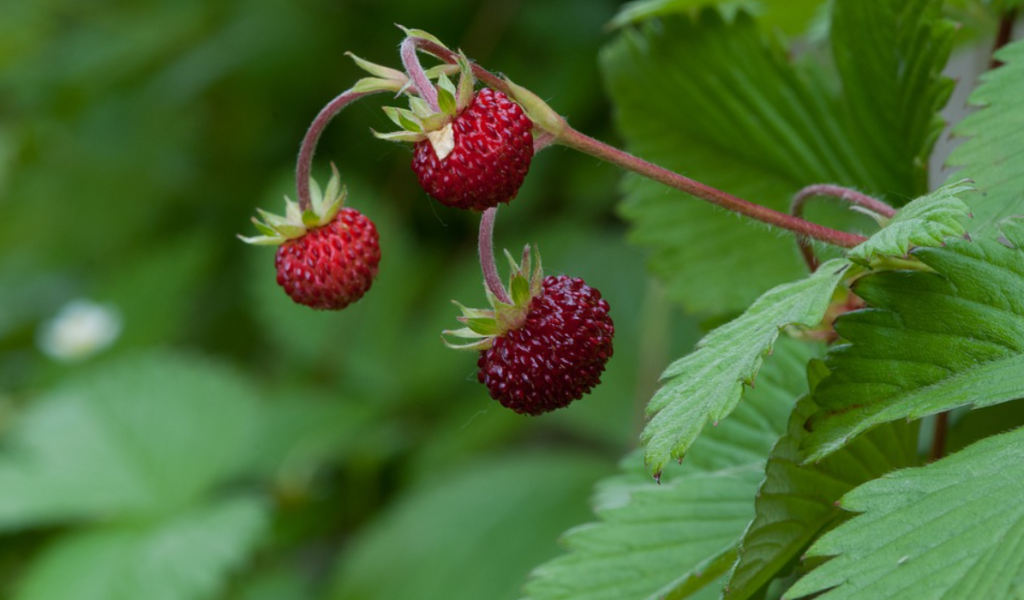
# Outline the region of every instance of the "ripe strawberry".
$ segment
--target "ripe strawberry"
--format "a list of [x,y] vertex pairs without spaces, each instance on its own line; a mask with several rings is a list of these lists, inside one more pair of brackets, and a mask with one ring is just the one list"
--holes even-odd
[[378,234],[372,221],[354,209],[341,207],[346,195],[336,169],[324,194],[313,181],[311,187],[312,208],[302,213],[297,204],[286,198],[287,209],[285,218],[258,210],[265,222],[252,219],[264,236],[242,239],[248,243],[279,246],[276,256],[277,282],[295,302],[317,309],[340,310],[359,299],[368,291],[377,273],[381,255]]
[[533,124],[520,105],[512,101],[502,92],[487,88],[474,92],[475,83],[467,58],[459,56],[460,78],[457,88],[442,72],[434,89],[437,95],[437,107],[433,108],[421,97],[410,97],[410,110],[385,107],[385,112],[403,130],[376,136],[386,140],[415,143],[414,156],[411,166],[424,190],[431,196],[446,205],[458,208],[482,211],[513,199],[524,181],[534,154]]
[[378,271],[378,265],[381,257],[377,231],[372,221],[354,209],[342,208],[330,223],[308,231],[301,237],[285,241],[276,253],[277,282],[294,301],[316,309],[339,310],[362,297],[369,289]]
[[427,139],[416,144],[412,166],[420,184],[427,193],[447,206],[482,211],[501,203],[507,203],[515,197],[529,169],[534,151],[531,122],[520,107],[501,92],[486,88],[477,92],[469,106],[451,122],[454,144],[453,149],[445,156],[436,148],[433,140]]
[[586,285],[581,279],[564,276],[543,278],[543,293],[532,300],[523,325],[495,338],[492,346],[480,352],[478,379],[488,387],[492,397],[517,413],[536,415],[563,407],[580,398],[600,382],[600,376],[613,352],[614,325],[609,315],[609,306],[598,291]]
[[600,376],[613,352],[614,325],[609,313],[609,306],[598,291],[585,284],[583,280],[566,276],[542,277],[539,266],[528,281],[529,261],[526,253],[523,263],[526,269],[517,267],[512,278],[512,306],[492,299],[495,309],[488,311],[463,308],[464,315],[459,319],[469,327],[448,334],[478,341],[457,347],[480,350],[478,380],[486,385],[492,397],[519,414],[537,415],[567,406],[587,393],[600,382]]

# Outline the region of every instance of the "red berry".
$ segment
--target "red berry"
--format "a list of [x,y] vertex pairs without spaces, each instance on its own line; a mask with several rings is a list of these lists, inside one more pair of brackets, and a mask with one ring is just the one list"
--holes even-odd
[[332,220],[323,226],[310,230],[300,237],[288,240],[279,247],[276,255],[277,281],[295,302],[317,309],[338,310],[359,299],[368,291],[377,273],[381,256],[377,231],[372,221],[354,209],[342,208]]
[[484,88],[477,93],[466,110],[453,120],[454,148],[443,160],[439,158],[430,140],[419,141],[415,147],[412,168],[424,190],[431,196],[448,206],[482,211],[514,199],[528,171],[533,155],[532,123],[521,108],[500,91]]
[[492,346],[480,352],[478,379],[487,386],[492,397],[505,406],[521,414],[537,415],[563,407],[580,398],[600,382],[600,376],[613,352],[614,325],[609,315],[609,306],[598,291],[586,285],[581,279],[564,276],[548,276],[543,279],[543,293],[533,298],[524,325],[494,338]]

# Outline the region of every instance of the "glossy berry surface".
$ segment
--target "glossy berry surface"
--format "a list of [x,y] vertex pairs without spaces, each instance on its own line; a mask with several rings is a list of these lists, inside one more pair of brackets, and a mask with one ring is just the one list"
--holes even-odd
[[381,256],[377,231],[372,221],[354,209],[342,208],[330,223],[307,232],[301,237],[286,241],[278,249],[276,257],[277,282],[295,302],[317,309],[338,310],[359,299],[369,290],[377,272]]
[[609,315],[609,306],[598,291],[586,285],[581,279],[564,276],[548,276],[543,279],[543,293],[533,298],[524,324],[495,338],[491,347],[480,352],[478,379],[487,386],[492,397],[505,406],[521,414],[537,415],[563,407],[580,398],[600,382],[600,376],[613,352],[614,325]]
[[431,196],[446,205],[463,209],[483,210],[512,200],[521,186],[528,171],[534,153],[532,123],[521,108],[500,91],[484,88],[478,92],[468,107],[452,121],[455,147],[443,160],[439,158],[430,140],[418,142],[415,147],[412,168],[424,190]]

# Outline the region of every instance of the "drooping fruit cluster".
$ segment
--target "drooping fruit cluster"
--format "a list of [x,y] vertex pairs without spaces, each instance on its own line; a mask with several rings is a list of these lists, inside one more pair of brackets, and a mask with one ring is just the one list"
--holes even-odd
[[432,197],[448,206],[481,211],[513,199],[524,181],[534,153],[532,124],[519,105],[511,101],[501,92],[486,88],[477,92],[468,108],[451,121],[454,148],[443,158],[431,139],[416,143],[412,167],[423,189]]
[[248,243],[279,246],[276,257],[277,282],[296,303],[323,310],[340,310],[361,298],[370,288],[377,273],[381,256],[378,233],[372,221],[354,209],[343,207],[346,192],[341,186],[336,168],[324,194],[315,183],[311,182],[311,208],[303,212],[294,202],[286,198],[286,215],[282,217],[258,210],[264,221],[252,220],[264,235],[251,238],[241,238]]
[[533,124],[522,108],[500,91],[487,88],[474,92],[475,82],[467,59],[459,56],[460,78],[457,88],[442,72],[434,89],[437,95],[437,107],[433,108],[420,97],[410,97],[410,110],[385,107],[386,112],[403,131],[377,135],[382,139],[415,143],[414,156],[411,166],[422,188],[432,197],[448,206],[481,211],[510,201],[515,197],[527,174],[534,154]]
[[539,415],[568,405],[588,393],[597,384],[613,351],[614,324],[609,314],[609,306],[597,290],[588,286],[582,279],[560,276],[543,277],[539,265],[533,273],[529,274],[529,253],[524,253],[523,268],[515,264],[510,287],[512,304],[502,303],[489,294],[494,310],[463,309],[461,320],[468,327],[446,334],[477,340],[457,347],[480,350],[478,361],[478,380],[487,386],[491,396],[505,406],[520,414]]

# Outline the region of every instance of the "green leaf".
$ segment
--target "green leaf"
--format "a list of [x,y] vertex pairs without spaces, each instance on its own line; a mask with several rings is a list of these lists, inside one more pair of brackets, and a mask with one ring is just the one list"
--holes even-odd
[[890,424],[879,428],[817,464],[803,465],[799,448],[801,440],[806,436],[805,422],[817,408],[807,396],[797,404],[790,419],[788,433],[775,445],[768,460],[766,475],[757,494],[756,515],[744,535],[739,549],[739,559],[733,567],[723,598],[727,600],[745,600],[752,597],[802,554],[821,531],[841,521],[844,516],[835,504],[846,493],[858,485],[896,469],[917,465],[917,427],[904,423]]
[[758,16],[759,23],[766,29],[781,27],[786,33],[799,34],[804,32],[808,25],[821,10],[823,2],[819,0],[635,0],[624,5],[608,26],[615,28],[622,27],[653,18],[674,14],[694,14],[700,9],[710,5],[716,5],[728,21],[733,19],[738,12],[742,10]]
[[[855,187],[899,205],[926,192],[922,157],[927,157],[940,128],[933,116],[949,90],[949,82],[938,75],[946,58],[950,27],[936,17],[936,1],[907,3],[898,0],[870,3],[874,11],[857,10],[858,0],[838,0],[833,30],[840,36],[833,49],[837,57],[855,54],[858,60],[845,61],[838,84],[809,59],[796,63],[778,41],[762,34],[749,16],[741,12],[728,24],[714,11],[704,11],[698,19],[670,18],[625,31],[602,53],[602,64],[621,128],[633,153],[736,195],[784,212],[794,194],[808,184],[830,182]],[[651,269],[667,282],[670,295],[693,311],[722,313],[742,310],[762,292],[805,271],[794,244],[765,229],[738,227],[734,216],[650,181],[629,177],[622,212],[633,224],[632,241],[652,247]],[[853,105],[867,92],[875,94],[869,106],[885,113],[881,118],[900,123],[881,141],[876,130],[865,131]],[[866,29],[883,31],[902,42],[914,38],[916,43],[866,45],[855,40]],[[835,226],[869,225],[848,215],[835,218]],[[837,95],[836,88],[855,94],[856,100]],[[861,92],[862,82],[878,80],[878,84]]]
[[942,187],[928,195],[914,200],[901,209],[891,222],[865,242],[848,252],[848,257],[856,262],[867,263],[875,256],[905,257],[912,246],[941,246],[947,237],[964,235],[965,231],[962,221],[969,216],[970,207],[959,197],[974,189],[963,181],[959,181]]
[[872,179],[862,182],[874,192],[882,192],[902,202],[923,194],[928,184],[928,162],[934,143],[946,125],[939,113],[951,95],[956,82],[940,75],[951,53],[956,24],[943,18],[941,0],[890,0],[867,2],[860,0],[836,0],[833,6],[831,36],[833,55],[843,88],[841,113],[852,149],[859,156]]
[[168,354],[145,354],[96,368],[34,402],[14,427],[0,462],[0,529],[116,514],[152,515],[190,504],[226,477],[237,474],[249,457],[257,415],[253,399],[256,394],[238,375],[209,361]]
[[547,451],[542,454],[520,454],[514,458],[488,459],[433,479],[404,496],[401,501],[377,520],[339,561],[332,598],[391,599],[413,596],[418,600],[517,600],[522,580],[534,563],[558,552],[554,540],[561,531],[585,517],[585,497],[596,479],[608,473],[608,465],[586,456]]
[[810,460],[817,460],[846,444],[857,435],[881,423],[897,419],[914,419],[960,406],[985,406],[1024,397],[1024,250],[1024,231],[1019,220],[1008,222],[1005,233],[1013,248],[993,240],[948,239],[946,248],[917,248],[912,255],[935,271],[886,271],[859,280],[854,291],[867,302],[869,309],[846,314],[836,321],[837,332],[850,343],[833,348],[827,360],[832,373],[818,387],[814,397],[824,411],[812,419],[813,431],[804,444]]
[[641,435],[641,441],[646,445],[645,462],[654,473],[659,473],[670,457],[681,458],[709,420],[716,424],[730,414],[740,402],[745,385],[752,385],[765,355],[770,353],[781,328],[791,325],[817,326],[824,316],[837,285],[850,265],[848,261],[835,259],[824,264],[808,278],[774,288],[761,297],[740,317],[713,331],[700,342],[696,351],[670,365],[663,375],[663,386],[648,404],[647,411],[651,418]]
[[790,340],[780,341],[776,359],[764,368],[759,385],[728,421],[717,427],[708,426],[678,470],[668,473],[660,485],[654,484],[643,471],[636,456],[626,457],[624,472],[601,483],[594,510],[601,521],[570,530],[562,541],[570,552],[536,569],[526,588],[531,600],[635,600],[651,598],[718,598],[719,586],[714,584],[734,561],[737,541],[753,515],[753,498],[762,475],[765,454],[781,433],[795,397],[806,391],[804,368],[815,347]]
[[1024,492],[1024,428],[982,440],[964,450],[925,467],[903,470],[863,485],[842,498],[841,508],[861,514],[819,539],[809,550],[808,557],[834,557],[801,579],[784,598],[798,598],[826,591],[821,600],[863,599],[954,598],[1019,598],[1024,577],[1024,552],[1020,551],[1024,532],[1024,504],[1019,501]]
[[156,522],[105,526],[79,531],[63,537],[45,549],[29,568],[13,600],[190,600],[212,597],[224,588],[228,575],[243,564],[267,526],[267,510],[263,503],[250,498],[239,498],[177,514]]
[[980,193],[971,197],[971,208],[975,218],[972,227],[978,232],[994,231],[999,220],[1011,215],[1024,213],[1024,114],[1020,109],[1020,98],[1024,96],[1024,40],[1008,44],[995,55],[1007,64],[982,74],[982,83],[970,96],[969,103],[981,109],[967,117],[953,129],[954,135],[969,138],[955,149],[948,160],[949,166],[962,167],[952,175],[951,179],[971,178]]

